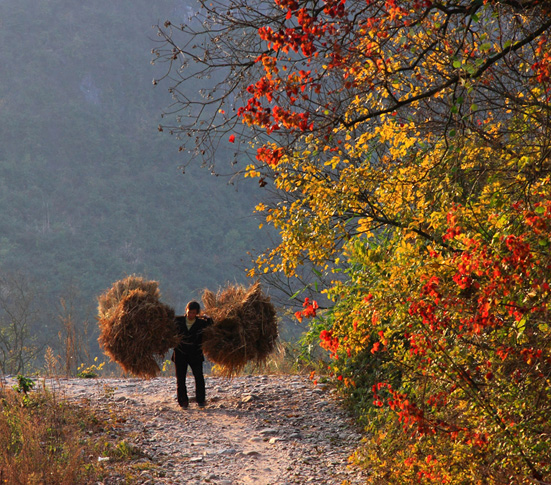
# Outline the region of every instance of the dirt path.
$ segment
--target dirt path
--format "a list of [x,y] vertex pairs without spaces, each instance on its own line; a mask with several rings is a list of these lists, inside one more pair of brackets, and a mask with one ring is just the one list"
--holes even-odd
[[[362,472],[348,465],[348,458],[362,439],[354,428],[352,421],[329,390],[315,386],[304,376],[247,376],[230,380],[207,376],[207,407],[200,410],[193,401],[187,410],[180,409],[175,402],[175,378],[158,378],[150,380],[130,379],[74,379],[46,382],[71,400],[85,400],[101,412],[117,418],[119,425],[112,430],[110,438],[117,442],[123,441],[144,455],[131,464],[132,476],[141,484],[211,484],[228,485],[253,484],[358,484],[366,482]],[[125,483],[125,477],[109,472],[109,461],[104,461],[108,475],[103,484]],[[193,390],[193,380],[188,376],[188,385]]]

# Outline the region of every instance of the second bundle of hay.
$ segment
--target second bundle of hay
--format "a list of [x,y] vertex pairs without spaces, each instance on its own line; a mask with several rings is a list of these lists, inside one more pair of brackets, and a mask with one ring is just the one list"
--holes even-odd
[[156,376],[160,371],[157,359],[161,358],[171,348],[175,347],[179,341],[177,330],[174,320],[174,310],[160,301],[160,294],[157,281],[147,281],[137,276],[130,276],[115,283],[112,288],[98,298],[98,306],[100,333],[98,340],[105,353],[113,360],[120,364],[124,371],[140,377],[150,378]]
[[203,338],[203,351],[210,360],[223,367],[223,373],[229,376],[237,374],[249,362],[260,364],[264,363],[270,353],[274,350],[278,336],[276,311],[268,296],[263,293],[258,282],[247,289],[238,285],[229,285],[215,294],[207,289],[203,294],[202,299],[205,311],[214,321],[214,325],[206,329]]

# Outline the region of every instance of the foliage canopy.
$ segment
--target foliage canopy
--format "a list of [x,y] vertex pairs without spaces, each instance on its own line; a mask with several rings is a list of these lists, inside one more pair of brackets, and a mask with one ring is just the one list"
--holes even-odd
[[[403,483],[405,477],[420,483],[528,483],[549,481],[551,462],[546,443],[551,429],[551,332],[548,307],[551,267],[548,254],[551,237],[550,147],[551,107],[551,5],[544,1],[279,0],[252,3],[235,1],[228,4],[205,2],[197,20],[179,27],[167,22],[160,30],[159,59],[170,63],[175,103],[183,116],[171,131],[188,135],[200,154],[215,150],[221,141],[253,150],[250,164],[236,169],[275,187],[277,195],[256,207],[280,232],[281,242],[260,256],[250,274],[280,273],[293,278],[308,264],[334,276],[325,292],[334,303],[323,312],[314,301],[306,300],[297,317],[315,317],[312,329],[332,356],[331,370],[373,427],[370,440],[356,458],[372,468],[373,483]],[[182,90],[190,78],[203,78],[223,69],[227,77],[197,100]],[[210,116],[207,125],[193,117],[199,111]]]

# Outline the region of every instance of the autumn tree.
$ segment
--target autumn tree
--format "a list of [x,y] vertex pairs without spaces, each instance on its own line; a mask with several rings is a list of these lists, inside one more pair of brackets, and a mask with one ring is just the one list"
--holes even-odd
[[[416,2],[288,2],[250,4],[233,2],[228,5],[209,2],[203,5],[205,15],[177,28],[169,22],[158,32],[164,42],[156,51],[160,59],[170,63],[175,107],[180,123],[166,128],[191,140],[193,147],[207,156],[221,142],[252,145],[257,163],[248,166],[249,175],[287,177],[275,185],[285,192],[287,209],[319,213],[308,201],[313,190],[334,192],[334,185],[345,187],[342,206],[325,217],[323,226],[307,215],[304,220],[317,226],[310,231],[312,244],[305,244],[306,230],[284,246],[310,260],[307,247],[327,246],[316,261],[323,264],[335,243],[353,234],[381,227],[410,228],[427,239],[441,240],[441,236],[420,219],[427,206],[465,200],[473,193],[478,197],[487,180],[497,173],[514,182],[521,171],[520,191],[543,174],[548,146],[548,108],[546,86],[550,77],[545,35],[551,25],[545,4],[499,2],[443,4]],[[192,79],[203,81],[202,98],[193,98],[186,88]],[[204,78],[226,76],[209,91]],[[175,30],[182,30],[183,45],[177,43]],[[281,209],[271,211],[270,218],[276,220]],[[461,164],[468,157],[470,165]]]
[[[322,314],[311,299],[296,316],[318,318],[314,327],[333,358],[332,372],[370,417],[375,407],[388,411],[399,420],[379,417],[381,430],[357,460],[368,458],[376,480],[390,482],[408,477],[421,483],[528,483],[548,480],[551,466],[544,442],[550,431],[548,406],[551,401],[551,338],[547,309],[551,268],[547,255],[551,233],[549,229],[551,50],[547,41],[551,27],[551,5],[544,1],[317,1],[277,0],[272,3],[204,3],[202,13],[184,26],[161,26],[158,59],[168,62],[178,119],[169,131],[189,138],[197,154],[210,158],[220,144],[251,152],[250,162],[236,155],[235,170],[273,188],[278,195],[257,207],[280,232],[281,241],[258,258],[250,274],[280,273],[289,277],[300,276],[301,267],[313,264],[319,274],[332,274],[334,282],[325,290],[335,304]],[[186,89],[192,79],[204,80],[219,73],[224,77],[197,100]],[[401,427],[407,433],[400,447],[393,449],[388,437]]]

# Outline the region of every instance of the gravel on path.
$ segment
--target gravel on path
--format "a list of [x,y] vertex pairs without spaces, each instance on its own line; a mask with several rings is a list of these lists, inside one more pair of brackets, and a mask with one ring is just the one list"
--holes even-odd
[[[176,402],[176,382],[174,377],[162,377],[146,380],[132,378],[72,379],[47,380],[46,385],[60,392],[71,401],[85,401],[97,410],[117,417],[118,427],[112,431],[112,438],[126,443],[141,455],[130,465],[137,484],[197,484],[242,485],[341,484],[358,485],[366,481],[366,473],[350,464],[349,457],[361,442],[361,435],[350,416],[343,408],[335,392],[325,386],[315,386],[307,377],[299,375],[252,375],[229,379],[207,376],[207,406],[201,410],[192,400],[188,409],[181,409]],[[127,483],[124,476],[108,473],[103,485]],[[188,389],[194,390],[193,378],[188,375]],[[103,465],[109,470],[107,459]]]

